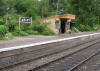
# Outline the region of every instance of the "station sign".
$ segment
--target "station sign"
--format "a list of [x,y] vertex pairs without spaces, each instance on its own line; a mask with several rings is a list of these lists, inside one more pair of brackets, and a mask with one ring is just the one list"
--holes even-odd
[[23,17],[19,16],[19,31],[21,27],[21,23],[30,23],[32,26],[32,17]]
[[26,23],[30,23],[32,19],[30,18],[21,17],[20,20],[21,22]]

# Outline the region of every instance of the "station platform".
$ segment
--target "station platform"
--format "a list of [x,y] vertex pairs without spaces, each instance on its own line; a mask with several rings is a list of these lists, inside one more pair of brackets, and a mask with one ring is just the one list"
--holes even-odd
[[40,43],[54,40],[62,39],[66,38],[75,37],[83,35],[93,34],[94,33],[99,33],[97,32],[81,32],[83,33],[78,33],[68,34],[64,34],[56,36],[27,36],[21,37],[23,36],[16,37],[12,40],[6,40],[0,41],[0,49],[14,47],[27,45],[34,44],[38,43],[36,44]]

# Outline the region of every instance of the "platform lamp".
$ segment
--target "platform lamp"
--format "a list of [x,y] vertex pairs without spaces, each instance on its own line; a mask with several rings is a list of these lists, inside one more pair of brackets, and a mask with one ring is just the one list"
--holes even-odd
[[8,24],[8,12],[10,8],[8,7],[10,6],[6,6],[6,24]]

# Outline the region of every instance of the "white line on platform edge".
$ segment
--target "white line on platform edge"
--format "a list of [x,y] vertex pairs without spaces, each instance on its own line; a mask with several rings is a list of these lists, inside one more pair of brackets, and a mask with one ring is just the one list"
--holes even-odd
[[13,47],[1,48],[0,51],[1,52],[14,50],[24,48],[35,46],[40,45],[51,43],[57,42],[61,42],[62,41],[74,39],[82,37],[92,36],[95,35],[100,34],[100,33],[92,33],[94,34],[83,35],[72,37],[59,39],[48,41],[42,42],[31,44],[18,46]]

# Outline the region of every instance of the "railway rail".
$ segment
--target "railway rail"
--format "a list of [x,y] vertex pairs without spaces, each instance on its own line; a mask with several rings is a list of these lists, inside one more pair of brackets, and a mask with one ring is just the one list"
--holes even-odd
[[[36,59],[30,60],[29,61],[25,62],[27,67],[29,62],[29,66],[31,63],[35,63],[33,64],[34,67],[31,68],[36,68],[36,69],[41,66],[52,62],[52,61],[54,61],[54,60],[59,60],[59,58],[62,58],[65,57],[67,54],[68,56],[77,52],[76,51],[80,51],[89,47],[89,46],[91,46],[97,43],[100,42],[100,40],[95,40],[91,42],[87,42],[83,44],[81,44],[74,47],[68,48],[64,50],[64,49],[62,51],[60,50],[60,52],[57,52],[55,51],[55,53],[48,55]],[[2,69],[0,69],[0,71],[14,71],[14,69],[16,69],[16,66],[20,69],[21,68],[25,65],[22,66],[20,66],[20,64],[17,65],[16,64],[14,69],[12,69],[12,66],[10,66]],[[17,71],[21,71],[17,69]],[[45,61],[48,61],[45,63]],[[24,63],[21,63],[21,64],[24,64]],[[39,63],[40,65],[37,64]],[[28,69],[27,70],[28,71]],[[32,62],[31,61],[32,61]],[[27,62],[28,62],[28,63]],[[31,62],[31,63],[30,63]],[[18,66],[19,66],[19,67]],[[11,68],[11,69],[10,69]],[[33,70],[34,71],[34,70]]]
[[76,68],[85,62],[89,60],[93,57],[97,55],[99,52],[100,54],[100,47],[99,49],[100,43],[99,45],[100,42],[97,42],[97,43],[88,47],[84,49],[82,49],[78,51],[77,51],[73,54],[68,55],[63,57],[59,59],[54,61],[47,64],[31,70],[29,71],[74,71],[76,69],[78,69]]
[[84,61],[74,68],[73,69],[72,71],[100,71],[100,52],[98,52],[93,55],[91,55],[93,56]]
[[[95,39],[95,42],[92,42],[91,44],[89,44],[84,47],[80,47],[80,46],[83,46],[86,43],[90,42],[89,40],[88,42],[82,43],[75,46],[72,46],[72,47],[66,47],[66,45],[63,45],[64,43],[61,45],[59,44],[59,45],[57,45],[55,44],[55,45],[51,45],[51,47],[43,47],[43,48],[34,51],[34,52],[30,52],[30,53],[23,53],[27,55],[29,54],[32,54],[33,57],[33,59],[32,59],[33,61],[50,56],[52,57],[52,55],[55,55],[56,56],[56,53],[58,56],[59,54],[67,53],[67,55],[75,52],[75,51],[81,50],[81,49],[85,49],[86,48],[86,46],[90,46],[98,42],[98,41],[100,41],[100,40],[97,40]],[[32,60],[23,61],[23,62],[21,62],[21,63],[27,62]],[[1,58],[0,60],[3,60],[3,58],[5,58],[5,57]],[[0,70],[2,70],[3,68],[0,67]],[[64,57],[65,55],[63,55],[61,57]],[[10,66],[6,67],[9,68]],[[15,56],[12,56],[12,58]],[[28,57],[25,57],[28,58]],[[56,46],[54,47],[54,46]],[[2,65],[0,64],[0,65]],[[6,66],[6,65],[4,64]],[[93,40],[92,40],[93,41]],[[79,47],[78,46],[79,46]],[[18,57],[18,56],[17,56]],[[9,57],[8,57],[9,58]],[[23,58],[23,57],[22,57]],[[60,57],[59,57],[60,58]],[[58,58],[57,58],[58,59]],[[7,64],[7,63],[6,63]],[[20,64],[20,63],[19,63]],[[16,65],[16,64],[15,64]],[[12,66],[12,65],[11,65]]]
[[84,60],[80,62],[69,70],[67,71],[76,71],[74,70],[79,69],[79,66],[84,65],[85,62],[87,62],[98,55],[99,54],[100,56],[100,48],[98,51],[94,53]]
[[[1,55],[0,58],[0,71],[70,71],[77,70],[81,65],[82,64],[87,61],[93,57],[97,54],[99,53],[100,49],[98,46],[100,46],[99,42],[100,44],[99,34],[88,34],[90,35],[85,35],[74,37],[63,39],[56,40],[50,41],[44,43],[44,42],[40,44],[36,44],[26,45],[23,47],[24,46],[17,47],[19,48],[12,47],[8,49],[4,48],[4,50],[2,49],[0,50],[3,54],[4,56]],[[8,51],[6,54],[6,50]],[[31,47],[26,47],[29,46]],[[17,52],[14,52],[15,51]],[[20,52],[21,51],[23,52]],[[8,53],[10,54],[7,54]]]

